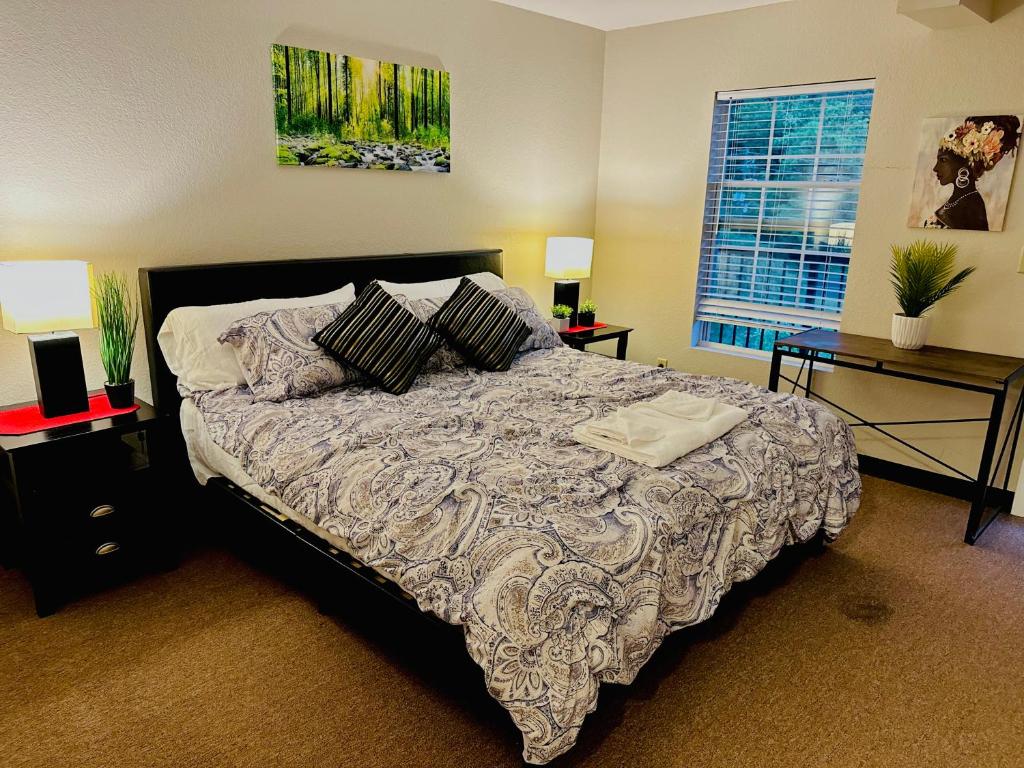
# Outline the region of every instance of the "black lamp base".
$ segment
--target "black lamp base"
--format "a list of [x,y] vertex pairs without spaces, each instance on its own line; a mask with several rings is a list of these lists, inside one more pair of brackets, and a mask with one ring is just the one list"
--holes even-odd
[[59,332],[50,334],[30,335],[28,339],[37,395],[42,415],[48,418],[83,412],[89,409],[86,384],[79,339],[74,332]]
[[572,308],[572,314],[570,318],[570,327],[577,325],[577,320],[579,300],[580,283],[577,279],[568,281],[556,281],[554,284],[554,303],[566,305]]

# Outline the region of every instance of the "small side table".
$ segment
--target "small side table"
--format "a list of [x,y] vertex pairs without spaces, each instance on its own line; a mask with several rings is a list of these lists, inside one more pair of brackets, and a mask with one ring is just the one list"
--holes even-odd
[[164,480],[165,456],[164,418],[150,405],[136,399],[137,411],[20,435],[0,435],[0,536],[4,541],[4,564],[21,566],[29,577],[39,617],[53,613],[61,604],[89,587],[102,585],[143,568],[167,569],[175,564],[177,553],[167,521],[168,485]]
[[594,343],[613,339],[617,340],[616,359],[625,360],[627,351],[628,335],[634,328],[609,324],[604,327],[590,330],[571,333],[567,332],[560,332],[559,334],[565,344],[580,351],[586,351],[587,345]]

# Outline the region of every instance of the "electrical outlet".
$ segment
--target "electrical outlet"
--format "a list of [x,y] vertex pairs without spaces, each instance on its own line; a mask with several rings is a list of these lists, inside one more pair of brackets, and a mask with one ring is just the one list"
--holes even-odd
[[657,358],[656,363],[657,361],[657,367],[662,368],[668,368],[668,358]]
[[1018,266],[1018,273],[1024,273],[1024,246],[1022,246],[1020,254],[1020,258]]

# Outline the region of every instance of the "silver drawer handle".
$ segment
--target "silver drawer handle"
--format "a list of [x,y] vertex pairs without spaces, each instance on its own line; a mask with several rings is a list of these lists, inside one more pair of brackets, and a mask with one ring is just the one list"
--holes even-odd
[[96,549],[95,554],[98,556],[108,555],[118,551],[120,549],[120,545],[116,542],[108,542],[101,545]]
[[115,512],[115,508],[111,505],[100,505],[93,509],[88,515],[92,518],[99,518],[107,516]]

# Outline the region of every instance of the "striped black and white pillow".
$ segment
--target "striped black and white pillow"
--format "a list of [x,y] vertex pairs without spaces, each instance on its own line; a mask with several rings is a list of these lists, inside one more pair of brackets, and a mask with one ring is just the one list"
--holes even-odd
[[468,278],[463,278],[455,292],[431,318],[430,325],[454,348],[475,365],[483,370],[496,371],[508,370],[521,345],[531,332],[529,327],[510,306]]
[[400,395],[408,390],[422,367],[442,343],[442,338],[374,282],[361,292],[355,302],[345,309],[337,319],[314,336],[312,340],[338,361],[362,373],[387,392]]

